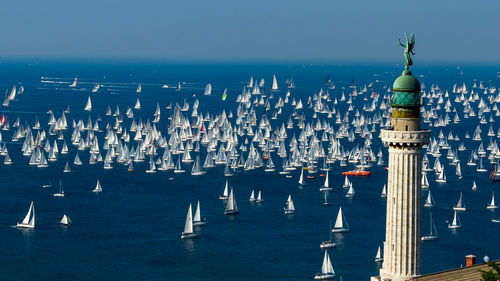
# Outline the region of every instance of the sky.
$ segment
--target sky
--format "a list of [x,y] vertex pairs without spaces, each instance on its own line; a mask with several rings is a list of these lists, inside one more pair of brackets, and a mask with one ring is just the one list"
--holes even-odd
[[403,32],[414,32],[416,37],[415,60],[490,63],[500,63],[500,0],[413,0],[364,0],[255,0],[251,1],[229,0],[135,0],[25,0],[21,1],[3,1],[0,5],[0,34],[3,41],[0,45],[0,58],[112,58],[182,60],[265,60],[369,61],[393,61],[401,59],[403,50],[397,43],[397,38],[403,38]]

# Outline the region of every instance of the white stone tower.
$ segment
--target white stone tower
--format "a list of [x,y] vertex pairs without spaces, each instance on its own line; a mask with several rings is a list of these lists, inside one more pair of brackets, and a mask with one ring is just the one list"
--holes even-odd
[[421,129],[420,108],[420,83],[412,74],[408,67],[413,64],[410,57],[414,43],[413,34],[410,41],[407,40],[406,45],[401,44],[405,49],[406,66],[401,76],[396,79],[393,86],[391,130],[381,130],[381,136],[383,144],[389,147],[389,155],[386,224],[386,235],[384,245],[384,258],[382,267],[380,271],[380,276],[372,279],[398,281],[407,280],[420,274],[421,254],[421,219],[422,199],[421,190],[422,146],[429,141],[430,131]]

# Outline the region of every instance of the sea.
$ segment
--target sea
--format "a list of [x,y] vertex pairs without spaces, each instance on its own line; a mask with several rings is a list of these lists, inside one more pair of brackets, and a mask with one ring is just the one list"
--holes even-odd
[[[306,101],[322,89],[329,92],[332,98],[328,108],[334,107],[344,117],[350,105],[340,99],[343,93],[348,99],[355,86],[358,92],[367,84],[367,92],[352,97],[353,110],[349,112],[350,123],[359,114],[371,118],[377,112],[364,111],[363,106],[371,104],[373,94],[382,96],[391,94],[388,89],[404,67],[399,63],[243,62],[158,62],[152,61],[19,59],[0,61],[0,91],[10,91],[13,85],[23,85],[24,90],[8,107],[0,106],[0,113],[6,116],[12,129],[0,131],[13,165],[3,165],[4,156],[0,156],[0,280],[13,280],[311,280],[321,269],[324,253],[319,245],[330,237],[329,223],[334,221],[341,206],[351,231],[331,236],[337,247],[328,251],[338,280],[366,280],[378,274],[381,264],[374,261],[375,255],[385,238],[386,199],[379,196],[387,178],[388,151],[379,138],[380,125],[372,135],[371,148],[376,154],[381,149],[385,164],[378,167],[374,161],[370,177],[351,177],[356,196],[346,199],[342,172],[355,168],[352,164],[342,168],[337,161],[329,173],[331,191],[329,195],[330,206],[323,206],[323,193],[318,191],[325,179],[319,173],[307,179],[305,187],[298,184],[299,170],[292,171],[290,179],[278,173],[283,162],[275,153],[270,154],[276,165],[276,172],[266,173],[263,168],[247,171],[238,171],[227,179],[234,190],[240,213],[235,216],[224,215],[225,202],[219,199],[226,181],[223,165],[210,169],[201,177],[190,176],[191,164],[183,164],[186,174],[175,174],[171,171],[147,173],[149,162],[134,163],[135,171],[129,172],[126,165],[114,163],[113,169],[104,170],[102,162],[89,165],[89,151],[80,151],[70,142],[73,121],[101,118],[100,129],[114,125],[115,117],[105,115],[108,105],[114,111],[118,105],[122,114],[140,98],[141,110],[134,110],[134,120],[152,121],[157,102],[161,108],[161,120],[155,126],[166,136],[172,111],[165,108],[170,103],[190,103],[189,117],[194,100],[199,100],[198,112],[213,118],[224,111],[236,115],[238,104],[236,100],[252,76],[255,82],[263,80],[268,97],[273,74],[277,77],[279,89],[274,95],[268,117],[274,129],[286,123],[293,109],[287,103],[278,119],[270,119],[276,101],[288,93],[286,79],[293,78],[296,87],[290,90],[290,99],[301,100],[306,123],[317,122]],[[468,91],[474,91],[492,108],[495,102],[490,102],[480,85],[500,87],[499,66],[490,65],[419,63],[411,69],[426,91],[449,92],[449,98],[461,121],[444,127],[434,127],[427,123],[422,126],[431,130],[433,139],[440,133],[458,135],[461,141],[448,141],[454,151],[462,141],[468,150],[458,152],[464,178],[458,179],[442,148],[441,162],[445,167],[447,183],[437,183],[434,171],[427,174],[436,207],[431,209],[440,240],[422,243],[422,274],[465,266],[465,254],[475,254],[480,262],[485,254],[494,260],[500,259],[500,224],[491,222],[491,218],[500,218],[500,211],[486,209],[494,190],[500,198],[500,182],[493,182],[489,177],[495,166],[485,157],[483,163],[488,172],[476,172],[477,166],[466,166],[471,151],[483,143],[485,148],[498,137],[487,137],[489,126],[497,133],[499,119],[494,110],[484,114],[487,120],[492,116],[494,122],[480,125],[478,116],[464,119],[462,103],[455,103],[454,84],[467,86]],[[71,111],[66,115],[69,127],[63,134],[70,150],[44,169],[29,165],[29,156],[22,156],[22,140],[12,141],[14,121],[19,117],[22,126],[33,126],[37,117],[44,131],[48,132],[49,108],[58,119],[68,105]],[[194,230],[201,235],[198,239],[186,240],[180,238],[189,204],[199,201],[207,225]],[[453,230],[447,229],[461,191],[467,211],[458,213],[463,228]],[[36,228],[28,230],[14,227],[25,216],[32,200],[36,211]],[[353,142],[342,138],[341,143],[345,150],[363,146],[365,140],[357,134]],[[289,195],[293,198],[296,210],[295,215],[284,215],[283,208]],[[422,234],[429,233],[429,208],[422,208]],[[251,204],[248,199],[252,190],[261,190],[264,202]],[[479,124],[482,131],[480,141],[465,138],[466,131],[472,136]],[[291,137],[301,135],[295,119],[295,128],[287,131],[287,146]],[[73,220],[71,227],[62,227],[59,222],[65,213]],[[316,118],[331,123],[335,131],[341,126],[319,112]],[[58,190],[60,180],[66,195],[62,198],[52,196]],[[96,133],[103,156],[104,132]],[[336,89],[326,89],[325,80],[330,75]],[[92,112],[83,111],[89,95],[92,100]],[[212,85],[212,94],[206,97],[203,93],[208,82]],[[103,190],[100,194],[92,192],[98,179]],[[73,164],[77,151],[84,164],[79,166]],[[256,106],[257,124],[265,110]],[[443,103],[436,116],[444,118],[446,114]],[[132,120],[124,116],[123,126],[128,129]],[[67,160],[72,172],[62,173]],[[102,86],[95,94],[91,90],[97,82]],[[479,101],[473,101],[472,105],[477,115]],[[74,78],[78,78],[76,87],[69,87]],[[53,142],[56,137],[47,133],[47,138]],[[227,100],[220,98],[227,88]],[[140,93],[135,92],[139,83],[143,89]],[[474,180],[477,184],[477,191],[471,189]],[[46,184],[52,184],[51,188],[41,188]],[[449,112],[452,121],[456,112]],[[435,158],[429,156],[431,167]],[[179,82],[182,90],[175,91]],[[335,106],[332,99],[340,100]]]

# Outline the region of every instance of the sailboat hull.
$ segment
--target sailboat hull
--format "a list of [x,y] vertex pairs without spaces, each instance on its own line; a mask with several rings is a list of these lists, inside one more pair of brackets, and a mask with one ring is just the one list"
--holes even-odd
[[332,229],[332,232],[335,233],[342,233],[349,232],[349,229],[343,228],[336,228]]
[[430,235],[428,236],[422,236],[421,239],[423,241],[428,241],[437,240],[438,238],[439,237],[434,235]]
[[206,221],[193,221],[193,226],[204,226],[208,223]]
[[336,247],[336,244],[334,242],[330,241],[325,241],[320,244],[320,248],[324,249],[327,248],[332,248]]
[[322,187],[318,190],[321,191],[329,191],[333,190],[333,188],[329,187]]
[[199,238],[199,235],[195,233],[182,233],[181,236],[182,239],[190,239]]
[[17,223],[17,228],[26,228],[33,229],[34,227],[34,226],[27,224],[21,223]]
[[326,280],[335,279],[335,274],[319,274],[314,277],[315,280]]
[[487,209],[496,209],[499,207],[495,205],[489,205],[488,204]]
[[226,215],[234,215],[239,214],[239,211],[237,210],[227,210],[223,213]]

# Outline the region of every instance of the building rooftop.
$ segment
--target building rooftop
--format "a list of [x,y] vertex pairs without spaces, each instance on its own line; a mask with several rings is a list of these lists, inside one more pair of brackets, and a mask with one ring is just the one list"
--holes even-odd
[[[466,267],[428,274],[412,278],[411,281],[481,281],[481,272],[478,270],[483,270],[487,271],[491,268],[487,264],[483,263],[484,264],[478,264]],[[496,264],[500,264],[500,261],[495,261]]]

